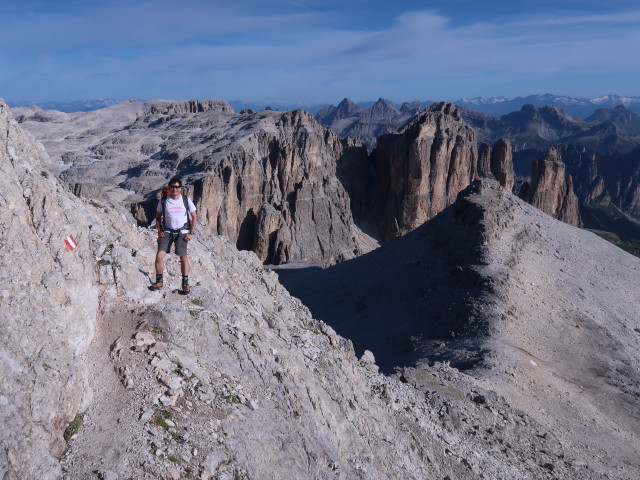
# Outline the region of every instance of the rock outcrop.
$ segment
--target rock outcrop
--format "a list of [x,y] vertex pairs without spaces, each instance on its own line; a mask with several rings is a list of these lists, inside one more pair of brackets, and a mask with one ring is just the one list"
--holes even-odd
[[515,179],[512,154],[512,147],[510,142],[506,139],[499,139],[494,143],[490,158],[490,169],[493,175],[503,188],[508,191],[512,191],[514,185]]
[[495,179],[491,170],[491,144],[484,142],[479,145],[478,150],[478,164],[477,169],[478,177],[483,178],[491,178]]
[[512,150],[511,143],[506,139],[499,139],[494,143],[493,148],[486,142],[481,144],[478,149],[478,176],[484,178],[496,179],[506,191],[512,191],[514,185],[515,179]]
[[194,183],[194,195],[201,217],[217,233],[234,240],[238,248],[255,251],[263,262],[277,264],[296,259],[332,264],[358,255],[367,250],[359,241],[351,213],[349,196],[336,176],[337,163],[360,162],[366,155],[366,149],[356,142],[341,139],[320,127],[307,111],[278,113],[268,119],[269,123],[260,134],[248,139],[240,152],[229,155]]
[[211,99],[202,101],[196,100],[181,101],[165,100],[157,100],[145,103],[144,114],[149,115],[155,114],[168,115],[193,113],[214,112],[219,112],[234,113],[233,109],[226,101],[217,99]]
[[380,196],[383,241],[388,241],[412,230],[434,216],[455,200],[457,194],[476,178],[478,157],[475,132],[461,118],[459,110],[449,103],[439,103],[432,106],[417,116],[398,133],[383,135],[378,139],[378,145],[373,154],[379,183],[378,191]]
[[[70,198],[64,186],[48,172],[43,162],[47,158],[44,148],[14,122],[7,105],[0,99],[0,178],[4,207],[0,213],[0,269],[2,317],[0,324],[0,435],[0,477],[20,479],[35,478],[49,480],[60,478],[61,472],[57,458],[64,452],[66,445],[62,435],[64,428],[86,404],[87,370],[78,358],[88,347],[94,335],[98,305],[98,286],[94,283],[95,259],[92,247],[91,215]],[[69,252],[64,241],[71,235],[76,248]]]
[[565,172],[565,166],[559,153],[554,147],[546,152],[545,156],[533,162],[531,173],[531,182],[522,185],[519,195],[522,199],[544,212],[559,220],[574,226],[582,226],[578,206],[578,200],[573,190],[573,184],[571,176],[567,176]]

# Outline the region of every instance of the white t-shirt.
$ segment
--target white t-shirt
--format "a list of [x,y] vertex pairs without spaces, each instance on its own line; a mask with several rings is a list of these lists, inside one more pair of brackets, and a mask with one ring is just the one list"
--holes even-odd
[[[164,228],[167,228],[175,230],[182,228],[187,222],[187,214],[182,197],[179,197],[176,201],[169,196],[166,200],[165,223]],[[191,199],[187,197],[189,209],[189,213],[196,211],[196,208]],[[159,200],[156,212],[161,213],[162,211],[162,200]]]

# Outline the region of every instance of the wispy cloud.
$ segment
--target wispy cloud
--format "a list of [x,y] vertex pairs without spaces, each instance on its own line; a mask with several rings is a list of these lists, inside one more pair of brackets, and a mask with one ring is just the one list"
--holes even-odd
[[304,1],[238,2],[232,4],[202,1],[173,2],[165,1],[111,2],[108,7],[78,2],[76,8],[44,10],[39,13],[6,16],[0,39],[4,45],[15,45],[0,56],[0,96],[55,98],[72,95],[129,97],[210,96],[251,99],[330,100],[347,95],[362,99],[364,95],[409,98],[456,96],[479,94],[495,88],[523,88],[538,82],[542,85],[588,77],[610,82],[607,91],[622,83],[622,73],[631,80],[639,80],[640,68],[632,54],[640,48],[640,8],[603,14],[515,16],[455,22],[455,18],[432,10],[405,11],[383,22],[379,18],[375,28],[364,28],[345,17],[337,2]]

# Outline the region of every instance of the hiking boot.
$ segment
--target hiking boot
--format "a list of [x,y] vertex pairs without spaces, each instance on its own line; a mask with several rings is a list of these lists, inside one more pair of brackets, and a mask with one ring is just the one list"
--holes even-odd
[[190,293],[190,288],[188,282],[183,282],[182,285],[182,289],[180,293],[184,295],[186,295]]
[[158,281],[154,283],[149,287],[150,289],[151,290],[161,290],[163,287],[163,281]]

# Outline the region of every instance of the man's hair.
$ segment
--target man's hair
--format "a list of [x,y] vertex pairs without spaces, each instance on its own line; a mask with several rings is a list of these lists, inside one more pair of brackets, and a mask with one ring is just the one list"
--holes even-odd
[[168,183],[169,187],[170,186],[173,184],[178,183],[181,188],[182,186],[182,180],[178,178],[174,177],[175,178],[170,179]]

